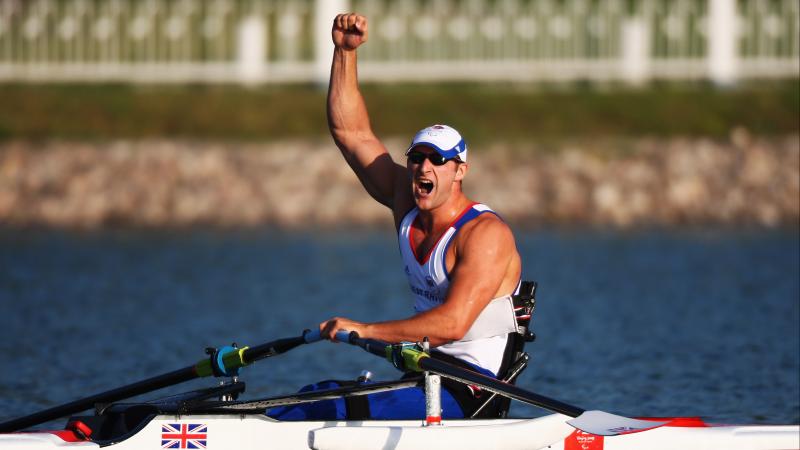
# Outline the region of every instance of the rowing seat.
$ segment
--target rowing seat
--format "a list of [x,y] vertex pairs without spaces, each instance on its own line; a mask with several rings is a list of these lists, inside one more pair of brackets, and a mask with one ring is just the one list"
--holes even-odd
[[[514,384],[520,373],[527,367],[530,357],[524,350],[525,344],[534,341],[536,336],[530,329],[531,316],[535,308],[535,296],[538,283],[534,281],[522,281],[518,293],[512,296],[518,329],[517,333],[510,333],[504,353],[504,358],[498,374],[498,379]],[[470,417],[475,418],[506,418],[510,405],[510,398],[484,392],[480,403]]]

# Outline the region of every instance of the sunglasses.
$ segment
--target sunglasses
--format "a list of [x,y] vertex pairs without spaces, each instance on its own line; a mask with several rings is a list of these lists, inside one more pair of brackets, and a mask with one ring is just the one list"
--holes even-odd
[[456,158],[447,158],[443,156],[437,152],[428,153],[428,154],[417,151],[412,151],[407,154],[408,159],[415,164],[422,164],[427,158],[434,166],[440,166],[445,164],[449,161],[454,160],[457,162],[461,162]]

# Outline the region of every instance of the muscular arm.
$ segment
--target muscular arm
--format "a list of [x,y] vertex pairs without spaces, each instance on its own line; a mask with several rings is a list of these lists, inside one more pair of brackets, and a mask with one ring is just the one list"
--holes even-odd
[[444,303],[427,311],[406,319],[374,323],[363,323],[342,318],[334,318],[320,325],[324,336],[332,337],[340,329],[358,332],[362,337],[378,339],[389,342],[420,341],[427,335],[433,347],[461,339],[467,332],[475,320],[491,299],[513,292],[519,279],[520,263],[511,231],[501,220],[489,215],[475,220],[474,224],[461,230],[454,243],[456,262],[451,272],[451,283]]
[[[366,106],[358,86],[356,49],[367,39],[367,23],[365,17],[354,14],[346,14],[335,17],[332,34],[335,46],[327,102],[328,125],[334,141],[368,193],[376,200],[395,211],[395,215],[406,212],[397,212],[398,208],[408,209],[407,203],[411,201],[411,196],[405,168],[393,162],[385,147],[372,131]],[[399,196],[404,205],[397,205]],[[404,197],[396,194],[406,191]]]

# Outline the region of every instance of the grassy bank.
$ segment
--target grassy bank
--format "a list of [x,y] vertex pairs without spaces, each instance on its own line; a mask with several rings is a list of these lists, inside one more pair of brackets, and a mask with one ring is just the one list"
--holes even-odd
[[[727,137],[733,127],[743,127],[758,135],[778,135],[797,132],[800,119],[800,88],[797,80],[743,84],[734,89],[720,89],[704,84],[656,84],[640,89],[575,85],[567,87],[504,85],[368,85],[363,88],[376,130],[381,136],[408,136],[415,130],[435,122],[450,123],[463,130],[472,144],[484,144],[494,140],[515,141],[613,136],[688,136]],[[169,137],[204,139],[265,140],[326,137],[325,89],[311,86],[271,86],[249,89],[236,86],[207,86],[52,85],[0,84],[0,139],[101,139]]]

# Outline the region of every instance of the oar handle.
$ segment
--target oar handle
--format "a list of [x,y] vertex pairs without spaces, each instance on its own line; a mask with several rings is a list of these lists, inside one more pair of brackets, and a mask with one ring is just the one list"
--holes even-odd
[[[324,340],[319,329],[314,330],[304,330],[303,337],[304,341],[308,344]],[[345,342],[349,342],[349,336],[352,333],[344,330],[338,330],[335,336],[337,341]]]
[[305,343],[313,343],[322,340],[322,337],[319,329],[316,329],[312,330],[305,330],[303,334],[303,338],[305,341]]
[[359,347],[377,356],[387,358],[390,354],[391,344],[381,341],[373,339],[368,339],[360,338],[356,331],[349,332],[341,330],[335,335],[338,341],[346,342]]

